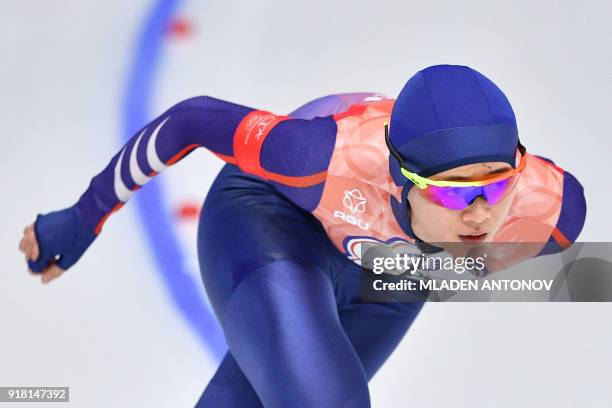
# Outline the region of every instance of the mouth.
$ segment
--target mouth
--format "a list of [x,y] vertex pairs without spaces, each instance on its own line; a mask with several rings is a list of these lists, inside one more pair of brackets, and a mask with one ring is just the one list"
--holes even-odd
[[482,233],[484,234],[474,235],[458,235],[460,239],[464,242],[473,243],[481,242],[484,241],[488,234],[486,233]]

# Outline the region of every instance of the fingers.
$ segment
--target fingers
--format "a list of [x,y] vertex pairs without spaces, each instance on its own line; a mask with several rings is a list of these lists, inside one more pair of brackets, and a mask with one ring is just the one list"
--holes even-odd
[[[19,250],[25,254],[25,258],[26,262],[29,260],[36,261],[39,257],[40,253],[38,244],[34,228],[34,222],[24,228],[23,232],[23,236],[19,244]],[[33,272],[29,267],[28,269],[28,273],[34,276],[39,276],[42,274]]]
[[51,265],[43,270],[41,277],[41,281],[43,284],[47,284],[57,278],[61,276],[64,272],[65,271],[55,264],[51,264]]
[[25,252],[25,245],[26,239],[25,234],[24,232],[24,236],[20,241],[19,245],[19,249],[21,252]]
[[24,253],[26,257],[26,261],[29,259],[33,261],[37,260],[39,256],[39,248],[36,237],[33,223],[24,228],[24,236],[19,244],[19,250]]
[[36,241],[34,241],[33,245],[32,245],[30,254],[28,256],[32,261],[36,261],[39,257],[39,249],[38,245]]
[[[23,229],[23,237],[19,243],[19,250],[25,254],[26,262],[29,260],[35,261],[40,257],[40,252],[34,228],[34,222]],[[40,276],[42,284],[47,284],[59,277],[63,274],[65,270],[59,267],[56,263],[52,261],[43,269],[42,273],[35,273],[28,267],[28,271],[32,276]]]

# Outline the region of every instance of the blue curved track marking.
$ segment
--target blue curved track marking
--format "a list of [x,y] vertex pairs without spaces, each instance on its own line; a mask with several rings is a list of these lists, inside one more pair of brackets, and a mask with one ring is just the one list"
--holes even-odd
[[[185,258],[174,230],[170,216],[171,212],[161,185],[158,180],[153,179],[134,196],[134,201],[160,273],[174,303],[207,351],[214,357],[220,360],[227,348],[223,334],[209,306],[202,297],[199,289],[200,281],[195,279],[185,268],[184,262]],[[151,98],[165,38],[167,24],[180,1],[176,0],[159,0],[151,11],[140,34],[130,71],[124,100],[122,121],[123,133],[123,144],[133,136],[135,132],[152,119],[151,110]]]

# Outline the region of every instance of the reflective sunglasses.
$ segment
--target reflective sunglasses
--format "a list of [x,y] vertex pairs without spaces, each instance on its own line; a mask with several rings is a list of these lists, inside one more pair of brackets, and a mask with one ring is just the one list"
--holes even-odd
[[522,172],[526,166],[526,148],[519,142],[518,149],[521,154],[521,158],[519,166],[501,174],[480,180],[468,181],[454,181],[434,180],[423,177],[414,172],[411,172],[400,154],[392,145],[389,138],[389,125],[385,122],[385,140],[391,155],[399,162],[401,173],[419,188],[419,193],[430,202],[449,209],[462,210],[468,207],[477,197],[482,196],[489,205],[495,205],[507,197],[516,185]]

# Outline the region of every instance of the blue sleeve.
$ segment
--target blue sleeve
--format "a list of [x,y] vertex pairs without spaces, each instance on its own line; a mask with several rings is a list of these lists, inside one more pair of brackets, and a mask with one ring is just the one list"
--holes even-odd
[[[568,171],[564,171],[563,176],[563,187],[561,211],[554,231],[543,249],[538,256],[561,252],[576,241],[584,225],[586,216],[586,202],[583,187],[577,179]],[[545,159],[553,164],[551,160]]]
[[[110,161],[104,170],[93,178],[88,188],[80,198],[75,207],[87,226],[97,235],[108,217],[123,206],[133,193],[162,171],[179,161],[196,148],[205,147],[227,162],[240,165],[235,157],[234,144],[237,129],[245,117],[256,109],[235,104],[206,96],[200,96],[180,102],[146,125],[133,136]],[[261,146],[260,157],[262,168],[274,178],[268,181],[295,203],[304,209],[311,210],[315,208],[322,193],[324,177],[318,177],[319,183],[304,188],[293,181],[314,174],[323,175],[331,158],[336,132],[335,123],[332,117],[307,120],[288,118],[273,128]]]

